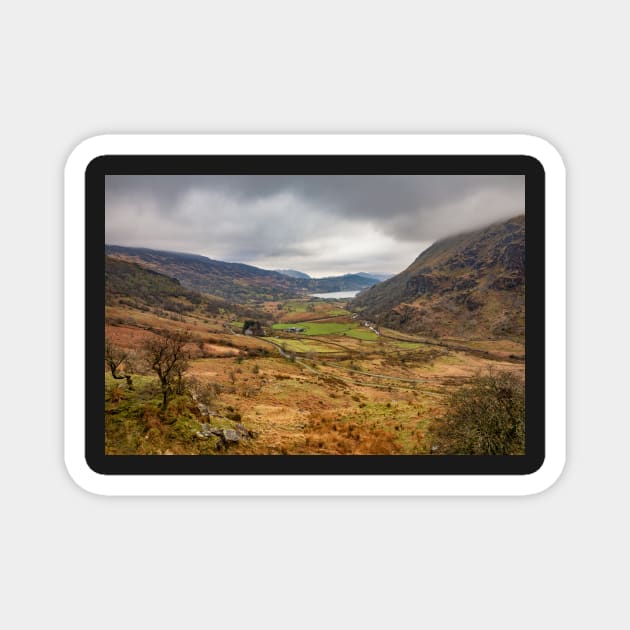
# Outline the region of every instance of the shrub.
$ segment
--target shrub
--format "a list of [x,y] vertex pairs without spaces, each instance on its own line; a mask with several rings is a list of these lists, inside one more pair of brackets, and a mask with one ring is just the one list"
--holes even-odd
[[122,387],[118,384],[114,384],[109,388],[108,395],[108,400],[113,403],[119,403],[124,396],[124,391]]
[[187,388],[197,399],[201,403],[207,406],[211,406],[214,401],[221,391],[221,387],[218,383],[212,382],[202,381],[194,377],[187,378],[185,384]]
[[227,412],[226,417],[231,420],[235,422],[239,422],[243,419],[240,413],[236,411],[232,410]]
[[436,443],[432,452],[441,454],[496,455],[517,455],[525,453],[525,400],[524,383],[512,374],[503,373],[477,377],[452,394],[449,400],[449,409],[435,431]]

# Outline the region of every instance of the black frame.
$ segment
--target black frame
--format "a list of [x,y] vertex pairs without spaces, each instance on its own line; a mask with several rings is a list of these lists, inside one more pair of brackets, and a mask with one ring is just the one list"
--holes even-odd
[[[545,456],[545,174],[543,166],[533,157],[521,155],[169,155],[108,155],[94,158],[85,171],[86,356],[86,395],[85,454],[88,467],[100,474],[163,475],[167,474],[240,475],[246,474],[267,475],[306,474],[405,475],[521,475],[533,473],[542,466]],[[525,322],[526,372],[526,443],[525,456],[418,455],[231,455],[212,456],[105,455],[104,396],[103,376],[105,307],[104,303],[105,175],[170,175],[180,174],[251,175],[279,174],[286,175],[312,175],[460,174],[525,175],[526,271]]]

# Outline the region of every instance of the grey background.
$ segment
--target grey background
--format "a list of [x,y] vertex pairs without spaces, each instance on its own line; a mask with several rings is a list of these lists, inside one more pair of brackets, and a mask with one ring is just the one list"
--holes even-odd
[[[104,5],[74,2],[13,4],[3,10],[0,43],[3,69],[2,126],[2,215],[3,323],[1,443],[2,491],[2,625],[9,628],[338,627],[623,627],[626,623],[628,418],[627,403],[627,192],[628,98],[626,88],[627,22],[622,3],[477,2],[411,3],[328,2],[134,3],[112,1]],[[525,499],[107,499],[88,495],[73,485],[62,464],[62,170],[66,156],[81,139],[102,132],[527,132],[548,138],[563,154],[569,171],[569,458],[564,477],[548,492]]]

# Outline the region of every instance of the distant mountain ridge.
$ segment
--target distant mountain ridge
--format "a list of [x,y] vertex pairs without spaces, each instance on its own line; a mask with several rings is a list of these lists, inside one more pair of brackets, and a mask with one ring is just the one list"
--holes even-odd
[[366,277],[359,274],[346,274],[341,276],[326,277],[320,278],[313,278],[307,283],[307,287],[310,292],[327,293],[331,292],[352,291],[358,291],[371,286],[379,282],[376,278]]
[[303,272],[291,269],[280,269],[274,271],[284,275],[295,278],[310,279],[311,276]]
[[358,276],[365,279],[374,280],[378,282],[391,278],[394,274],[381,273],[359,272],[350,274],[346,274],[342,276],[335,276],[323,278],[315,278],[304,272],[291,269],[278,269],[277,272],[287,276],[295,278],[319,280],[328,280],[331,278],[348,278],[352,276]]
[[386,273],[378,273],[362,272],[358,272],[356,275],[367,278],[371,278],[375,279],[380,282],[388,279],[394,276],[396,274]]
[[350,307],[378,324],[410,332],[441,336],[524,338],[525,312],[525,221],[523,215],[476,231],[447,238],[435,243],[425,251],[403,272],[362,292],[351,302]]
[[282,300],[318,292],[359,291],[378,282],[375,278],[351,274],[326,278],[295,278],[276,271],[272,271],[241,263],[233,263],[215,260],[200,255],[156,250],[144,248],[105,245],[105,252],[108,256],[136,263],[180,281],[184,287],[239,303]]

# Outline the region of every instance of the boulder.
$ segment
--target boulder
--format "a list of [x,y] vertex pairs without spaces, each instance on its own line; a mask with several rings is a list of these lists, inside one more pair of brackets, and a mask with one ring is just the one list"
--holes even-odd
[[228,443],[239,443],[243,437],[233,429],[223,429],[222,434],[224,440]]

